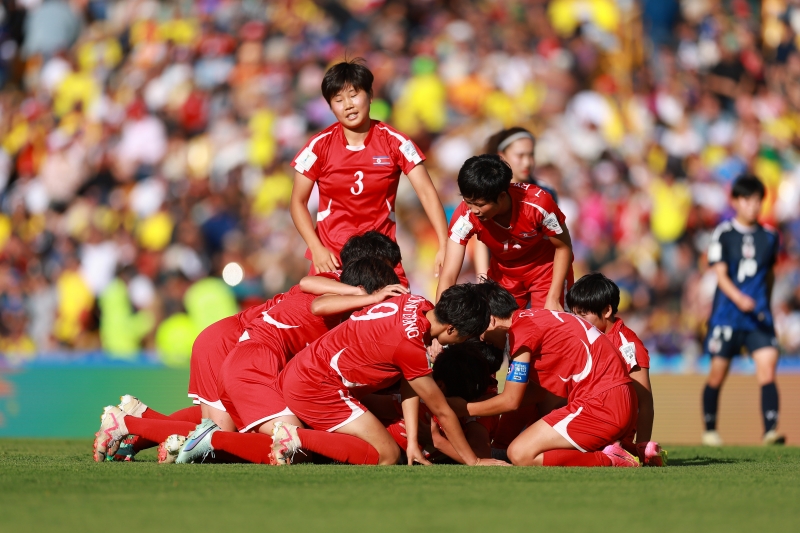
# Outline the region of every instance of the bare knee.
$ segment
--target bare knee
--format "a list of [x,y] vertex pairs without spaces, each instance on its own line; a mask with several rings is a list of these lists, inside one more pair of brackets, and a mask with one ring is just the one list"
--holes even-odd
[[392,446],[384,446],[378,450],[379,456],[379,465],[394,465],[398,464],[400,457],[401,452],[399,447],[392,441]]
[[508,446],[507,455],[512,464],[518,466],[532,466],[536,463],[534,461],[537,454],[532,453],[532,450],[526,449],[517,439]]

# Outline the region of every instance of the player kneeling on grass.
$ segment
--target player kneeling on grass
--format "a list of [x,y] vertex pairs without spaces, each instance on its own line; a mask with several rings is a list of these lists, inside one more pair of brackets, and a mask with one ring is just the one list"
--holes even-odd
[[425,348],[435,337],[443,345],[458,343],[481,334],[489,324],[489,311],[485,300],[469,285],[456,285],[445,292],[435,308],[424,298],[413,294],[396,297],[353,314],[350,319],[307,347],[290,362],[280,376],[279,383],[287,405],[312,430],[277,424],[273,439],[273,456],[275,464],[288,464],[300,447],[341,462],[356,464],[397,464],[401,451],[381,422],[361,404],[357,398],[401,380],[402,410],[406,423],[408,464],[415,462],[428,464],[418,444],[418,418],[420,398],[440,422],[457,454],[467,465],[494,465],[502,462],[477,458],[465,438],[459,422],[431,375]]
[[631,441],[622,441],[622,446],[631,453],[636,453],[642,463],[649,466],[666,466],[667,453],[657,443],[651,441],[654,413],[653,397],[649,374],[650,361],[648,352],[639,338],[616,314],[618,310],[620,295],[619,287],[611,280],[598,271],[581,277],[569,291],[566,297],[567,304],[572,312],[589,322],[606,335],[622,356],[637,395],[638,403],[638,415],[636,425],[636,445]]
[[509,343],[511,363],[503,392],[494,398],[466,405],[471,416],[488,416],[516,410],[521,403],[530,379],[554,395],[567,398],[567,405],[553,411],[523,431],[508,447],[508,457],[514,465],[535,466],[614,466],[639,467],[638,459],[623,449],[617,441],[630,438],[636,422],[637,398],[620,356],[607,337],[583,319],[569,313],[546,310],[517,310],[509,319],[492,318],[492,324],[482,337],[499,348]]

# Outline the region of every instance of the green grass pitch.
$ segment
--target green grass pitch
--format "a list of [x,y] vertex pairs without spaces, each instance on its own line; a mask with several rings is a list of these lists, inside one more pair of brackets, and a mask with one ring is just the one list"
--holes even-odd
[[671,466],[660,469],[473,468],[456,466],[412,467],[293,466],[282,468],[257,465],[157,465],[153,450],[140,454],[140,462],[95,464],[90,458],[90,440],[40,440],[0,439],[0,532],[133,532],[168,531],[218,533],[246,531],[277,532],[548,532],[694,532],[757,532],[800,531],[800,448],[723,448],[669,447]]

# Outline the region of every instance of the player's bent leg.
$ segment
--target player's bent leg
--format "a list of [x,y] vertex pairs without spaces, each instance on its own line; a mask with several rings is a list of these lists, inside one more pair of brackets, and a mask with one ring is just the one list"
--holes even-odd
[[236,431],[236,426],[231,417],[227,412],[201,402],[201,413],[203,419],[209,419],[217,425],[222,431]]
[[299,418],[292,414],[293,415],[284,415],[276,417],[265,422],[252,429],[251,432],[272,436],[273,434],[276,423],[280,422],[283,424],[287,424],[301,428],[304,427]]
[[568,449],[576,449],[569,441],[543,420],[539,420],[520,434],[508,447],[508,456],[512,464],[519,466],[544,466],[544,452],[551,450]]
[[367,411],[362,415],[334,431],[337,433],[353,436],[364,441],[373,447],[378,452],[378,460],[377,464],[384,465],[393,465],[398,463],[401,451],[399,447],[381,422],[371,413]]

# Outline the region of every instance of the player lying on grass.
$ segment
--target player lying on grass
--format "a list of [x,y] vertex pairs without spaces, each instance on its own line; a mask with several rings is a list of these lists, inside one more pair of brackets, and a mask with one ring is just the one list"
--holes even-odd
[[[336,300],[330,301],[330,297],[310,295],[294,288],[259,322],[250,323],[242,339],[228,356],[222,366],[218,388],[220,399],[241,433],[254,432],[271,436],[276,423],[280,422],[301,425],[299,419],[287,408],[282,395],[275,383],[280,372],[295,354],[339,324],[344,314],[408,292],[398,281],[395,271],[382,260],[372,257],[357,260],[347,264],[341,274],[341,283],[362,288],[367,295],[338,296]],[[205,446],[198,446],[206,433],[213,433],[208,443],[215,450],[225,452],[244,460],[249,460],[250,441],[236,433],[212,431],[218,427],[208,419],[198,426],[189,437],[177,455],[177,463],[184,463],[204,460],[208,450]]]
[[527,307],[563,310],[564,295],[572,279],[572,246],[564,216],[547,192],[533,184],[511,183],[513,174],[508,164],[498,155],[485,154],[468,159],[459,171],[458,186],[463,199],[452,216],[445,260],[437,290],[437,296],[456,282],[462,266],[468,241],[474,236],[487,245],[491,253],[488,277],[496,281],[514,296],[520,309]]
[[638,398],[638,414],[636,424],[636,445],[631,441],[622,441],[622,446],[631,453],[635,453],[644,465],[655,466],[665,466],[667,454],[657,443],[651,441],[654,413],[654,405],[649,373],[650,360],[648,352],[639,338],[616,314],[618,310],[620,295],[619,287],[611,280],[599,272],[586,275],[579,279],[567,293],[566,300],[571,311],[593,325],[606,335],[622,356]]
[[[227,415],[233,417],[235,426],[248,431],[266,423],[271,431],[274,418],[289,417],[285,420],[297,421],[286,411],[279,393],[271,402],[269,396],[271,380],[275,379],[288,358],[337,324],[343,311],[356,309],[397,294],[403,294],[408,291],[399,284],[392,268],[382,260],[372,257],[349,262],[342,274],[345,284],[351,283],[376,294],[350,297],[349,307],[332,308],[316,313],[329,316],[325,318],[312,314],[311,307],[316,296],[304,293],[297,285],[281,297],[280,301],[247,326],[241,340],[222,363],[215,395],[224,400],[226,409],[233,409]],[[135,410],[122,407],[106,407],[95,442],[95,460],[101,460],[115,449],[121,439],[131,432],[152,442],[164,442],[169,435],[189,435],[196,427],[187,429],[187,424],[161,420],[137,420]],[[160,447],[159,460],[166,460],[168,452],[178,452],[173,448]],[[205,419],[200,428],[217,427],[211,419]],[[173,446],[181,444],[182,438],[172,440]]]
[[639,466],[638,459],[623,449],[617,442],[631,435],[636,421],[637,398],[620,356],[607,337],[583,319],[569,313],[546,310],[519,310],[508,319],[494,319],[482,338],[498,347],[509,344],[511,363],[503,392],[491,399],[466,405],[470,416],[487,416],[504,413],[517,409],[524,398],[529,380],[556,396],[567,397],[567,405],[551,412],[523,431],[508,447],[508,457],[514,465],[540,466]]
[[[225,318],[205,328],[197,337],[192,348],[188,394],[193,401],[201,406],[202,418],[209,419],[226,431],[233,431],[237,428],[231,417],[226,412],[217,393],[217,385],[219,370],[228,354],[235,347],[248,324],[262,319],[263,313],[279,302],[284,294],[279,294],[261,304],[251,307],[233,316]],[[344,264],[366,257],[379,257],[394,267],[400,263],[400,250],[396,243],[387,237],[372,235],[376,232],[368,232],[363,235],[358,235],[348,238],[341,251],[341,259]],[[301,281],[301,288],[306,292],[317,294],[336,292],[340,294],[364,294],[360,289],[342,284],[330,285],[319,284],[320,277],[310,277]],[[331,284],[335,283],[335,279],[327,279]]]
[[[340,264],[340,250],[349,236],[373,229],[395,240],[395,202],[401,174],[406,174],[438,237],[440,249],[436,256],[434,270],[437,275],[443,261],[447,234],[447,223],[438,194],[423,163],[425,157],[409,138],[382,122],[370,119],[373,75],[360,59],[338,63],[329,68],[322,81],[322,93],[338,121],[311,138],[294,159],[295,176],[291,200],[291,214],[298,231],[308,246],[306,257],[312,261],[311,273],[337,270]],[[319,191],[319,211],[314,225],[307,205],[315,182]],[[408,285],[402,266],[398,265],[397,272],[402,283]]]
[[732,185],[731,204],[735,212],[734,218],[719,225],[714,232],[708,252],[708,263],[717,276],[718,284],[708,325],[706,350],[711,356],[711,367],[702,398],[705,428],[702,440],[705,445],[720,446],[722,441],[716,429],[719,393],[728,372],[732,358],[742,353],[744,348],[750,353],[756,366],[756,376],[761,389],[761,407],[764,427],[763,444],[785,444],[785,437],[777,432],[779,400],[775,379],[779,353],[771,307],[771,296],[775,265],[780,245],[777,232],[758,223],[765,194],[765,187],[754,175],[739,177]]

